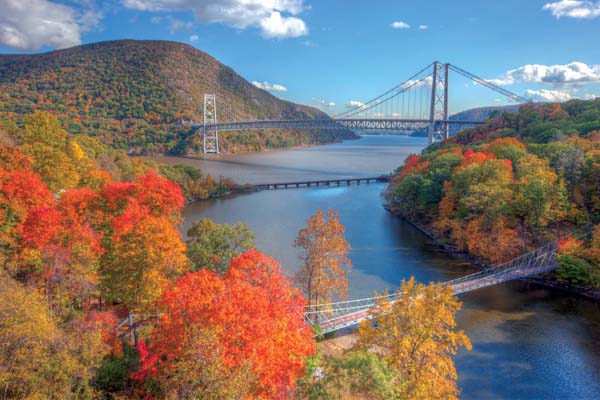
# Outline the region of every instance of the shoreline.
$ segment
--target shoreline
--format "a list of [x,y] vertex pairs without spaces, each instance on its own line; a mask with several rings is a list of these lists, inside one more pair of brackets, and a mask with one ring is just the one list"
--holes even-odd
[[[471,264],[481,270],[489,267],[489,264],[480,258],[476,257],[465,251],[458,250],[454,247],[444,243],[426,227],[399,214],[394,212],[385,205],[384,208],[394,216],[403,220],[418,230],[430,239],[430,243],[443,249],[443,252],[456,259],[461,259]],[[600,289],[595,289],[558,281],[558,280],[542,276],[537,276],[517,279],[520,281],[561,291],[566,293],[573,294],[588,300],[600,303]]]

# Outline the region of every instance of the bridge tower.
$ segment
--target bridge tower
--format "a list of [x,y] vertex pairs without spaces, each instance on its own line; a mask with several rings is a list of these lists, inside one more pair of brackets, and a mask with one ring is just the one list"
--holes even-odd
[[430,144],[449,138],[448,109],[448,95],[449,87],[448,83],[449,73],[449,64],[443,64],[436,61],[433,66],[433,75],[429,125],[428,142]]
[[217,122],[217,117],[216,94],[204,94],[203,126],[203,153],[219,153],[219,149],[218,130],[215,126]]

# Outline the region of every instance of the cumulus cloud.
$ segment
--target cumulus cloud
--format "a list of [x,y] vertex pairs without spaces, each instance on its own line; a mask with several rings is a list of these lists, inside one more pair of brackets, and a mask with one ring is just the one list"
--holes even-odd
[[427,30],[429,28],[428,25],[419,25],[418,29],[421,30]]
[[397,29],[409,29],[411,26],[408,24],[402,21],[396,21],[391,24],[391,26],[392,28]]
[[285,92],[288,90],[285,86],[278,84],[272,84],[268,82],[263,82],[253,81],[252,84],[257,88],[269,91],[280,92]]
[[265,38],[281,38],[302,36],[308,34],[308,28],[302,19],[294,17],[304,10],[303,0],[256,0],[252,1],[244,0],[122,0],[122,4],[128,8],[143,11],[173,11],[178,12],[191,11],[198,21],[209,23],[221,23],[239,29],[245,29],[249,27],[258,27]]
[[517,83],[551,83],[556,85],[595,82],[600,81],[600,65],[590,65],[580,62],[573,62],[565,65],[557,65],[549,66],[533,64],[528,65],[506,72],[502,78],[489,80],[491,82],[498,85],[509,85]]
[[592,19],[600,16],[600,1],[578,0],[562,0],[545,4],[543,8],[544,10],[549,11],[558,19],[562,17],[581,19]]
[[199,40],[199,36],[195,34],[194,34],[189,37],[189,41],[193,43],[197,42]]
[[270,16],[261,20],[260,25],[262,29],[262,33],[264,37],[269,38],[297,37],[306,35],[308,32],[307,28],[303,20],[295,17],[282,17],[279,12],[273,12]]
[[549,102],[561,102],[570,100],[573,98],[571,94],[567,92],[555,90],[549,90],[544,89],[540,90],[526,90],[526,96],[531,99],[536,101]]
[[15,48],[27,50],[35,50],[47,46],[58,48],[72,47],[81,43],[81,34],[98,25],[102,15],[93,8],[93,2],[81,2],[83,7],[76,9],[72,7],[46,0],[0,0],[0,44]]

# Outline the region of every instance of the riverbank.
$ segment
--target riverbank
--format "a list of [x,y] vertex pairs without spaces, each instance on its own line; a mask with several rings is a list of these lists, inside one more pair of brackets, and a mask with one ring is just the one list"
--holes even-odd
[[[393,215],[401,219],[409,224],[429,238],[431,244],[437,246],[445,253],[454,258],[460,259],[468,262],[481,270],[488,268],[491,266],[486,260],[475,256],[465,251],[458,250],[455,246],[448,244],[451,239],[434,234],[429,228],[394,211],[385,203],[384,208]],[[582,286],[559,281],[545,274],[537,277],[521,278],[519,280],[577,295],[577,296],[600,303],[600,289]]]

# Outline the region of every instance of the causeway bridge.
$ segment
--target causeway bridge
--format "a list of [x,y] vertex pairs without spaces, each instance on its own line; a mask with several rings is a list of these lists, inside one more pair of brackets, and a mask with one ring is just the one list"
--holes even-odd
[[362,183],[388,182],[391,177],[385,175],[374,177],[365,177],[345,178],[322,180],[296,181],[292,182],[266,183],[253,185],[254,190],[270,190],[307,187],[332,186],[338,186],[345,185],[349,186],[354,183],[358,185]]
[[241,113],[224,101],[219,108],[220,119],[217,118],[217,94],[204,94],[203,123],[193,125],[196,135],[202,139],[202,148],[204,153],[219,153],[219,132],[267,129],[328,129],[339,130],[346,129],[398,131],[406,133],[427,130],[429,144],[447,139],[451,133],[483,124],[483,120],[462,120],[456,115],[449,115],[448,111],[451,73],[455,73],[481,86],[494,91],[516,103],[525,103],[529,100],[477,76],[453,64],[435,61],[391,89],[363,103],[359,102],[347,110],[330,118],[278,119],[262,119],[256,116]]

